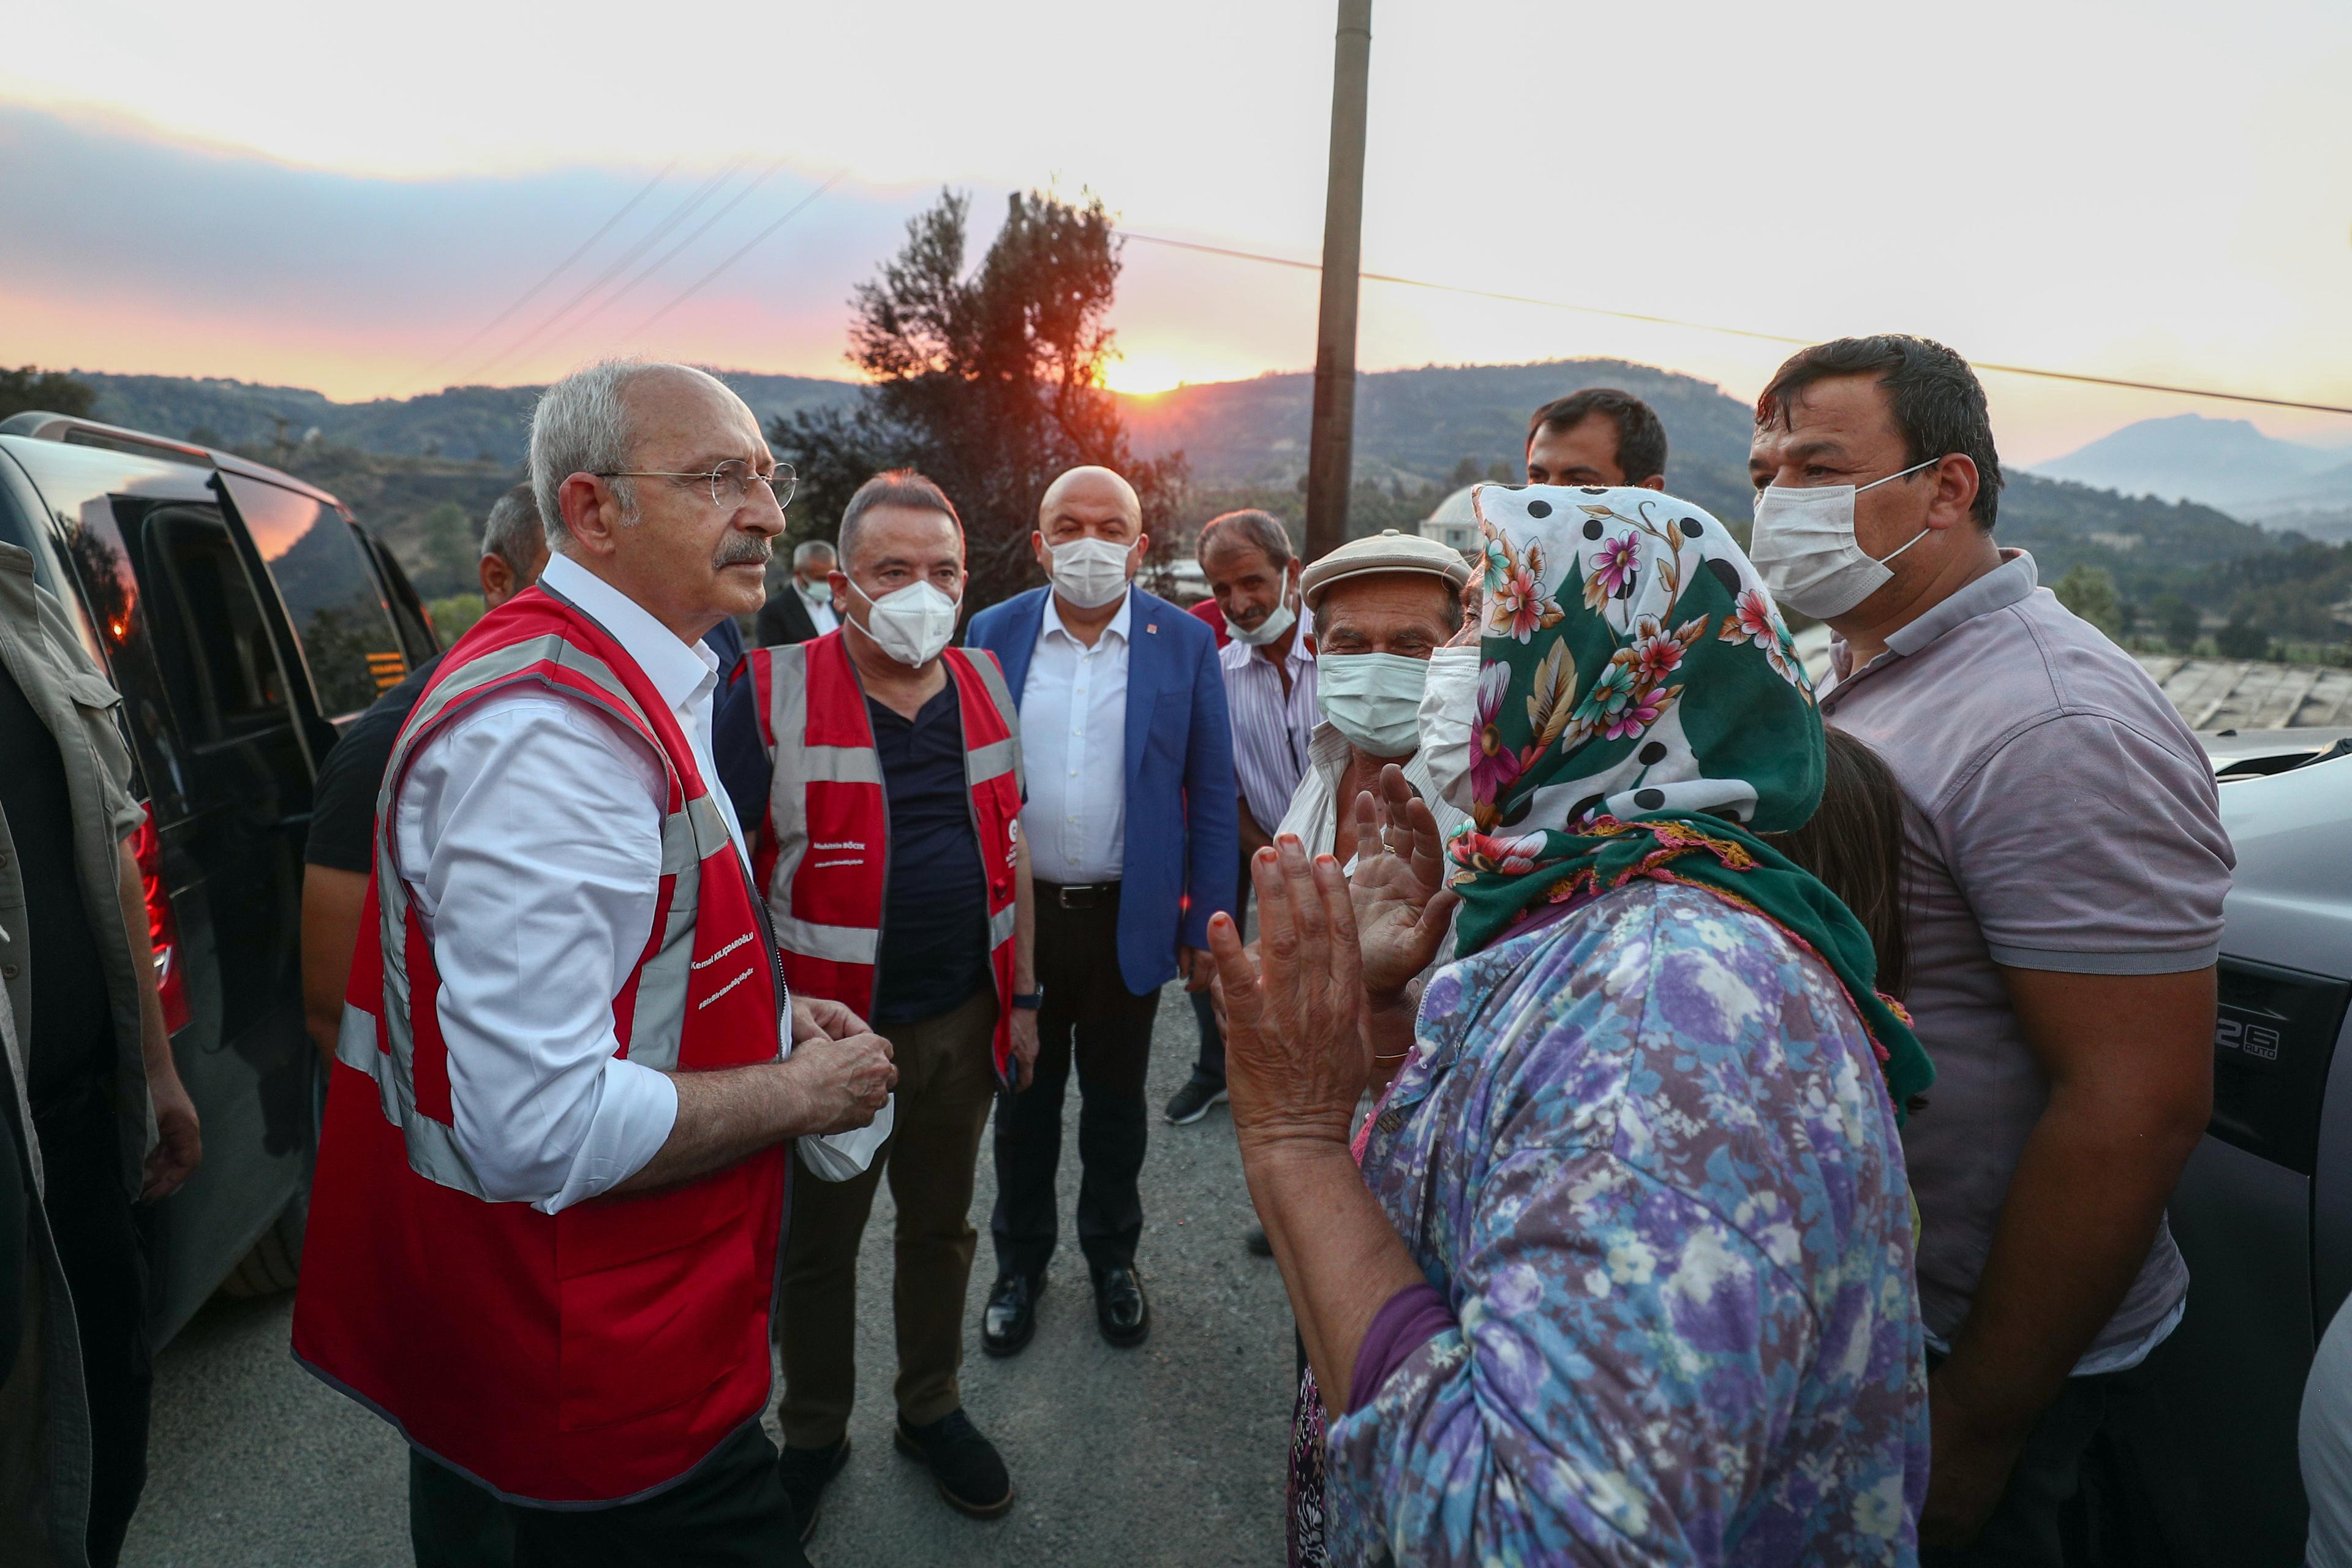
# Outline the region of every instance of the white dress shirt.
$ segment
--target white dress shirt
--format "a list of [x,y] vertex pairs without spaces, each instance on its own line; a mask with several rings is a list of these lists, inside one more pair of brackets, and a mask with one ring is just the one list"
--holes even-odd
[[[456,1142],[492,1201],[521,1201],[549,1214],[607,1190],[644,1167],[667,1140],[676,1118],[677,1091],[666,1073],[618,1058],[611,1003],[646,948],[656,911],[667,784],[662,762],[635,731],[592,708],[524,683],[494,694],[442,729],[415,755],[394,802],[394,859],[429,937],[440,982],[437,1013],[446,1045]],[[717,658],[699,644],[686,644],[628,597],[559,553],[540,580],[597,620],[635,661],[674,713],[740,855],[743,837],[710,757]]]
[[822,595],[814,596],[801,586],[796,577],[792,590],[802,595],[803,604],[817,635],[823,636],[837,628],[838,620],[833,606],[833,595],[829,584],[822,585]]
[[1307,767],[1309,738],[1321,719],[1317,702],[1317,668],[1310,616],[1302,611],[1279,669],[1260,649],[1233,639],[1218,654],[1227,700],[1234,766],[1243,799],[1262,830],[1281,819]]
[[1021,731],[1029,793],[1021,818],[1022,832],[1029,840],[1033,876],[1059,886],[1118,881],[1123,867],[1126,705],[1132,589],[1090,647],[1066,629],[1050,590],[1045,597],[1040,631],[1020,699]]

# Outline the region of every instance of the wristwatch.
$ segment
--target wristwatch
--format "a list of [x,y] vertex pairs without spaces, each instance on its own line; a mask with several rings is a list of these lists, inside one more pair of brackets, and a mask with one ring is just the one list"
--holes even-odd
[[1011,1005],[1016,1009],[1036,1011],[1042,1007],[1045,993],[1042,986],[1037,990],[1025,993],[1014,992],[1011,997]]

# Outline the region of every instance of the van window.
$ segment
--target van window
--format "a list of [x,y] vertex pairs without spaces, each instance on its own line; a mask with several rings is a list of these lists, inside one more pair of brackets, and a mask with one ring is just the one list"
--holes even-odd
[[381,585],[352,525],[338,510],[297,491],[226,472],[219,476],[277,585],[304,654],[320,716],[335,721],[358,712],[406,674],[408,662],[385,605]]
[[146,524],[151,561],[172,584],[184,658],[163,661],[174,686],[173,704],[184,715],[194,715],[205,740],[220,741],[251,733],[256,728],[289,721],[280,669],[270,646],[267,620],[226,525],[207,509],[174,506],[151,514]]

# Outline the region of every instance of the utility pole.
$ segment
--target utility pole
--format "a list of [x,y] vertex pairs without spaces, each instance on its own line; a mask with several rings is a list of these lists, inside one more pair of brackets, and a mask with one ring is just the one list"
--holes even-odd
[[1312,561],[1345,542],[1350,486],[1364,158],[1366,139],[1370,0],[1339,0],[1318,339],[1307,477],[1306,555]]

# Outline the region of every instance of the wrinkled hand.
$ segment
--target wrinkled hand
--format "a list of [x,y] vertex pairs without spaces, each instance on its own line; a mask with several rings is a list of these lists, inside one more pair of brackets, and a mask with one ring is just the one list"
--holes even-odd
[[1367,789],[1354,804],[1355,868],[1348,884],[1360,940],[1362,979],[1369,1004],[1376,1008],[1396,1003],[1410,984],[1436,958],[1459,897],[1444,884],[1444,840],[1433,815],[1395,764],[1382,768],[1379,797]]
[[795,991],[791,997],[792,1039],[795,1046],[814,1038],[843,1039],[869,1032],[870,1025],[844,1005],[830,999],[810,996]]
[[1015,1008],[1012,1014],[1010,1027],[1010,1042],[1016,1070],[1015,1090],[1025,1090],[1030,1087],[1040,1046],[1037,1011],[1030,1008]]
[[806,1112],[797,1134],[823,1135],[848,1131],[869,1125],[887,1100],[898,1079],[890,1042],[877,1034],[859,1033],[840,1040],[818,1036],[797,1047],[782,1066],[800,1076],[800,1088]]
[[1358,937],[1346,879],[1332,856],[1309,860],[1297,836],[1286,834],[1252,859],[1251,871],[1259,903],[1259,954],[1253,962],[1230,915],[1219,913],[1209,923],[1212,948],[1226,1004],[1227,1078],[1234,1128],[1245,1159],[1292,1142],[1347,1144],[1355,1109],[1368,1079],[1359,1026],[1362,992]]
[[203,1159],[199,1117],[177,1073],[167,1060],[162,1069],[149,1071],[149,1089],[158,1127],[159,1143],[148,1153],[144,1166],[142,1201],[155,1202],[180,1189]]
[[2010,1438],[1978,1431],[1956,1389],[1940,1388],[1930,1379],[1931,1463],[1929,1483],[1919,1522],[1920,1545],[1958,1550],[1972,1544],[2001,1499],[2023,1444],[2023,1435]]
[[1178,966],[1188,994],[1209,989],[1214,970],[1210,952],[1181,943],[1178,949]]

